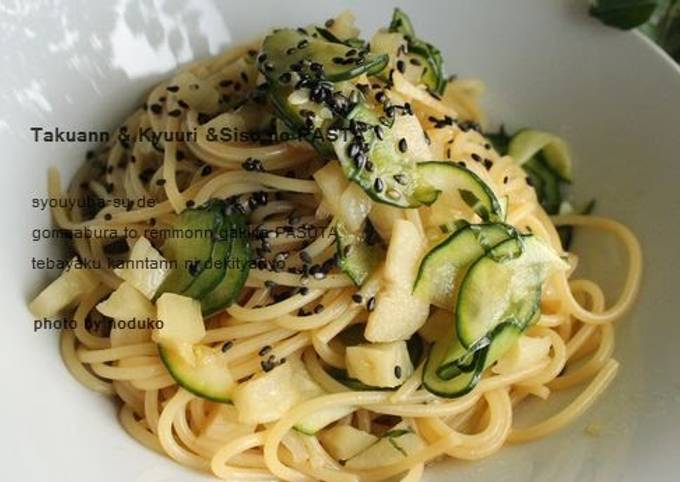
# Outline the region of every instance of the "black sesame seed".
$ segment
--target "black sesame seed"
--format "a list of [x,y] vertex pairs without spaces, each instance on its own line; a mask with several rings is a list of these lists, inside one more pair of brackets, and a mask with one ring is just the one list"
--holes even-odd
[[110,213],[106,213],[104,216],[104,219],[107,220],[107,221],[112,219],[112,215]]
[[233,80],[228,79],[224,79],[219,82],[219,86],[222,87],[228,87],[232,85],[233,84]]
[[397,379],[401,379],[402,375],[402,370],[400,366],[398,365],[394,367],[394,374]]
[[297,48],[299,49],[303,49],[307,47],[309,43],[308,42],[306,39],[304,39],[299,42],[298,41]]
[[409,60],[410,64],[416,66],[420,66],[421,64],[420,60],[414,57]]
[[269,289],[271,289],[277,287],[277,285],[274,281],[270,280],[266,280],[263,285]]
[[195,204],[196,203],[192,200],[187,200],[185,204],[187,208],[192,208]]
[[161,178],[156,181],[156,185],[161,186],[165,185],[166,183],[166,179]]
[[316,306],[313,311],[316,314],[321,313],[324,309],[324,305],[320,304]]
[[167,91],[172,92],[174,93],[179,91],[180,87],[176,85],[170,85],[172,86],[167,86],[166,89]]
[[174,109],[168,112],[169,117],[170,116],[173,117],[177,117],[181,116],[182,112],[180,109]]
[[370,313],[371,312],[375,309],[376,303],[376,299],[375,297],[371,297],[367,302],[367,309]]
[[159,114],[161,113],[163,109],[161,105],[159,104],[154,103],[149,106],[149,109],[155,114]]
[[383,180],[379,177],[377,177],[374,182],[374,187],[375,191],[379,193],[383,191],[385,186]]
[[376,137],[380,140],[384,140],[384,132],[381,126],[377,125],[375,127],[374,125],[374,130]]
[[206,165],[202,167],[201,171],[201,175],[204,176],[211,174],[212,170],[212,166],[208,165]]
[[352,295],[352,301],[355,303],[360,304],[363,302],[363,298],[361,294],[357,293],[356,293]]
[[221,351],[224,352],[228,351],[233,345],[233,341],[229,340],[224,343],[221,348]]
[[507,184],[509,180],[509,177],[507,176],[506,175],[503,179],[503,184]]
[[404,185],[407,183],[407,179],[405,175],[403,174],[395,174],[393,177],[396,182],[402,185]]
[[301,296],[306,296],[309,292],[309,288],[305,287],[301,287],[303,288],[300,288],[299,293]]
[[258,351],[258,355],[260,356],[264,356],[271,352],[272,348],[270,345],[265,345]]
[[189,109],[190,107],[188,103],[181,99],[177,99],[179,100],[177,102],[179,106],[185,109]]
[[310,263],[312,262],[312,258],[311,257],[307,251],[300,251],[299,256],[301,260],[305,263]]
[[485,168],[488,170],[490,170],[493,165],[493,161],[492,161],[489,159],[484,159],[483,163]]
[[[367,156],[364,154],[360,152],[354,158],[355,167],[359,170],[363,169],[364,167],[368,168],[368,163],[371,161],[367,161]],[[373,169],[366,169],[370,171]]]
[[405,72],[405,68],[406,68],[405,64],[402,60],[398,60],[396,64],[397,70],[401,73],[403,74]]
[[327,20],[326,20],[324,24],[326,28],[330,28],[334,25],[335,21],[335,19],[331,18]]
[[400,152],[404,153],[408,150],[408,146],[407,142],[405,138],[401,138],[398,143],[398,147]]
[[472,159],[477,162],[481,162],[482,159],[481,156],[476,153],[472,153],[471,156]]
[[333,56],[332,61],[335,64],[342,65],[345,63],[345,59],[341,57],[334,57]]

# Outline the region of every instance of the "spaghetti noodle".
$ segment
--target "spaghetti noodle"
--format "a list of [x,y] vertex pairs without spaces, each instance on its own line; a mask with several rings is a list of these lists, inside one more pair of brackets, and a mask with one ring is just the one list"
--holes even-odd
[[[570,268],[553,272],[542,285],[539,317],[521,334],[523,341],[542,345],[541,356],[513,365],[507,357],[483,371],[475,387],[457,397],[445,398],[429,391],[423,383],[427,355],[421,355],[410,372],[392,389],[347,383],[348,357],[348,332],[364,327],[390,282],[386,274],[395,224],[408,223],[425,240],[426,252],[448,235],[441,230],[440,200],[405,209],[383,205],[344,178],[336,199],[315,175],[330,161],[304,139],[266,143],[209,141],[210,129],[237,129],[280,134],[286,130],[271,104],[258,95],[267,81],[261,70],[260,41],[187,66],[151,91],[143,107],[132,114],[110,141],[85,163],[65,191],[55,169],[49,171],[49,195],[56,200],[52,209],[56,224],[64,230],[109,229],[116,234],[110,239],[76,237],[73,246],[79,258],[98,260],[103,268],[87,271],[87,289],[74,298],[76,329],[62,331],[61,352],[68,369],[80,383],[95,391],[117,397],[122,403],[118,418],[127,432],[142,444],[185,465],[230,480],[271,480],[379,481],[401,474],[403,481],[420,480],[425,465],[444,456],[471,461],[489,456],[507,443],[522,443],[549,435],[573,421],[602,394],[616,374],[619,364],[613,359],[615,324],[634,302],[642,267],[641,249],[635,237],[625,226],[607,218],[572,214],[549,216],[538,202],[536,189],[528,183],[525,170],[510,156],[498,152],[477,126],[485,121],[476,100],[482,88],[478,81],[450,79],[442,97],[422,87],[425,77],[414,79],[399,60],[390,59],[389,78],[363,74],[345,82],[361,85],[367,99],[390,97],[393,105],[408,103],[414,130],[425,139],[421,161],[441,160],[462,166],[484,182],[498,199],[505,199],[505,223],[522,233],[531,233],[567,261]],[[322,392],[311,398],[300,398],[273,420],[250,422],[234,406],[209,400],[180,386],[147,332],[113,341],[113,334],[85,329],[87,320],[103,317],[95,308],[121,286],[120,272],[110,268],[111,245],[126,239],[128,252],[137,239],[125,238],[124,232],[147,233],[152,245],[163,251],[165,239],[148,234],[154,228],[171,228],[186,210],[220,198],[245,207],[250,230],[280,233],[256,238],[256,260],[235,302],[206,318],[204,345],[219,348],[237,386],[274,372],[284,358],[294,370],[305,370]],[[593,281],[571,278],[578,256],[564,251],[556,226],[572,226],[606,231],[616,236],[628,251],[628,270],[621,296],[607,308],[602,290]],[[334,231],[340,222],[349,225],[357,204],[387,247],[388,256],[360,286],[339,267]],[[400,457],[373,461],[373,466],[350,462],[355,455],[339,455],[329,431],[341,426],[377,444],[388,438]],[[548,419],[528,427],[516,427],[513,414],[527,397],[549,399],[552,392],[582,386],[575,400]],[[310,435],[296,429],[297,423],[314,413],[343,406],[347,413]],[[425,349],[441,334],[433,318],[455,316],[454,309],[428,306],[429,316],[417,335]],[[445,218],[480,224],[479,212],[449,195]],[[355,37],[352,24],[344,14],[325,28],[341,41]],[[87,211],[86,197],[107,201],[98,212]],[[167,136],[155,144],[139,133],[145,129]],[[418,442],[405,448],[397,437],[406,432]],[[175,140],[177,132],[196,132],[195,140]],[[117,198],[129,199],[130,210],[109,201]],[[300,236],[290,236],[291,226],[307,226]],[[144,198],[158,201],[152,207],[136,208]],[[418,57],[410,57],[409,66],[421,63]],[[520,359],[528,353],[514,350]]]

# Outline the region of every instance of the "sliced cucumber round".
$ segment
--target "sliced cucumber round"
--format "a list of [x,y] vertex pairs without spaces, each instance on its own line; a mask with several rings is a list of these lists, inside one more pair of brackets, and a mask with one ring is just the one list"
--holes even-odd
[[545,164],[544,157],[538,154],[528,161],[522,166],[531,180],[533,186],[536,191],[538,199],[541,204],[548,214],[557,214],[559,210],[562,200],[562,196],[560,190],[560,179],[556,173]]
[[421,80],[431,91],[439,95],[444,93],[447,83],[443,71],[443,63],[440,51],[431,44],[417,37],[412,24],[408,15],[399,8],[395,8],[391,22],[389,27],[389,31],[402,33],[407,41],[409,54],[419,57],[427,66],[422,75]]
[[[291,72],[291,66],[298,64],[306,71],[311,67],[311,62],[323,66],[323,71],[319,72],[321,78],[333,82],[348,80],[363,74],[371,75],[381,71],[388,62],[388,55],[377,55],[358,50],[342,43],[332,42],[318,37],[314,37],[304,30],[280,29],[265,38],[262,49],[263,55],[258,60],[260,69],[267,78],[278,80],[283,73]],[[310,64],[305,67],[304,63]]]
[[443,192],[457,191],[464,202],[474,210],[483,220],[491,222],[499,222],[505,220],[505,214],[503,205],[489,186],[473,172],[459,165],[445,161],[430,161],[418,163],[418,172],[433,187]]
[[203,398],[220,403],[229,403],[231,399],[231,393],[235,383],[228,368],[226,360],[221,350],[201,345],[196,345],[189,347],[189,351],[193,356],[193,360],[188,361],[182,353],[188,350],[177,350],[171,347],[159,345],[160,358],[175,381],[183,388]]
[[199,300],[205,296],[219,284],[225,276],[227,263],[230,255],[232,240],[228,235],[229,227],[229,221],[223,217],[217,230],[217,238],[213,243],[213,247],[209,262],[196,277],[186,290],[181,294]]
[[403,208],[409,208],[433,204],[440,192],[421,176],[414,160],[398,151],[399,142],[394,132],[380,123],[377,114],[363,104],[359,104],[347,115],[343,127],[348,130],[333,141],[334,150],[347,177],[358,184],[375,201]]
[[541,151],[544,156],[546,164],[563,180],[571,183],[573,175],[573,165],[567,145],[561,138],[547,132],[530,129],[524,129],[517,132],[512,138],[508,146],[508,154],[521,166]]
[[175,262],[176,266],[169,274],[157,292],[156,298],[165,292],[182,293],[194,282],[201,273],[203,264],[210,259],[213,248],[213,238],[222,224],[224,213],[224,202],[220,200],[212,200],[205,204],[196,208],[185,209],[176,219],[173,224],[173,228],[182,231],[184,235],[169,238],[165,241],[162,250],[165,257]]
[[464,347],[469,348],[476,344],[501,323],[509,321],[521,327],[526,325],[539,308],[542,285],[551,267],[564,263],[553,250],[533,235],[524,235],[519,238],[514,237],[497,245],[472,265],[462,281],[456,304],[456,322],[457,336]]
[[357,233],[352,232],[342,223],[338,223],[336,227],[336,243],[338,258],[338,267],[349,276],[356,286],[361,286],[368,279],[375,269],[385,259],[385,251],[381,245],[375,240],[368,240],[364,229]]
[[465,269],[489,250],[501,242],[518,235],[514,228],[505,224],[498,223],[494,224],[469,225],[455,232],[434,247],[426,254],[421,262],[414,286],[414,293],[435,305],[449,310],[453,308],[455,301],[455,287],[459,286]]
[[230,254],[225,260],[227,265],[224,275],[219,283],[201,299],[202,310],[204,315],[208,316],[231,304],[239,295],[246,281],[250,268],[251,256],[250,241],[244,215],[239,214],[228,215],[225,221],[230,230],[226,233],[230,241]]
[[443,340],[435,342],[423,372],[423,384],[428,391],[444,398],[454,398],[462,396],[472,391],[481,378],[484,371],[506,353],[518,340],[523,330],[521,327],[511,322],[505,322],[495,327],[482,347],[464,355],[462,359],[469,359],[466,365],[449,366],[448,370],[442,370],[447,358],[451,353],[449,343],[455,344],[457,340],[454,329]]

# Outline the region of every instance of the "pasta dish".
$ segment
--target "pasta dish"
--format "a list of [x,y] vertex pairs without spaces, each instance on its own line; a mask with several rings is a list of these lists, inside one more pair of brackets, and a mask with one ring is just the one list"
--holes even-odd
[[[615,324],[633,304],[641,275],[641,249],[634,235],[619,222],[592,215],[593,204],[577,209],[562,197],[574,174],[569,148],[559,136],[537,129],[490,131],[478,103],[482,82],[446,76],[440,51],[418,35],[406,14],[397,8],[388,26],[362,40],[349,11],[320,25],[276,29],[253,43],[186,66],[156,86],[107,142],[92,151],[65,189],[55,168],[49,171],[48,187],[55,224],[70,237],[73,253],[62,274],[28,306],[36,318],[70,320],[61,333],[61,354],[71,374],[86,387],[117,398],[121,426],[143,445],[179,463],[225,480],[353,481],[420,480],[426,464],[446,458],[469,460],[483,459],[507,445],[543,438],[575,420],[605,391],[620,367],[614,358]],[[617,301],[608,304],[598,283],[574,276],[579,258],[571,249],[575,227],[614,233],[628,252],[627,274]],[[574,388],[574,398],[547,418],[527,426],[514,420],[528,398],[550,401],[552,393]]]

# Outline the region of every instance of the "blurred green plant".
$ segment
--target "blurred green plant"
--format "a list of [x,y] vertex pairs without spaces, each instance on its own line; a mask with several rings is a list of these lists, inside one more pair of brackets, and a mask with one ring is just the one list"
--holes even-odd
[[637,28],[668,52],[676,61],[680,63],[680,0],[595,0],[590,8],[589,13],[607,25],[624,30]]

